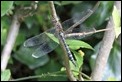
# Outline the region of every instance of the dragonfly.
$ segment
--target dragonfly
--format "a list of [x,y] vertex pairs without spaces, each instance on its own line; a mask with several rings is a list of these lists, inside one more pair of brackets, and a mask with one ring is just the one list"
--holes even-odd
[[[60,41],[61,39],[63,43],[68,55],[69,59],[69,61],[70,59],[72,63],[76,66],[76,64],[72,54],[71,53],[71,52],[67,44],[66,43],[65,39],[67,38],[71,39],[74,38],[78,38],[75,36],[73,37],[69,36],[71,37],[66,36],[70,33],[73,33],[77,31],[77,33],[80,33],[81,28],[74,28],[83,22],[89,17],[93,14],[94,11],[93,11],[89,9],[88,10],[82,13],[81,14],[80,20],[75,18],[76,17],[74,17],[63,22],[62,25],[63,29],[62,27],[60,32],[60,29],[58,34],[57,35],[56,30],[57,28],[55,27],[48,30],[42,33],[31,38],[30,38],[24,42],[24,46],[26,47],[35,49],[33,53],[32,54],[33,57],[38,58],[48,54],[49,53],[55,49],[59,44],[50,37],[49,35],[51,35],[51,34],[56,37],[60,36]],[[95,6],[94,8],[96,8]],[[97,5],[98,7],[98,4]]]

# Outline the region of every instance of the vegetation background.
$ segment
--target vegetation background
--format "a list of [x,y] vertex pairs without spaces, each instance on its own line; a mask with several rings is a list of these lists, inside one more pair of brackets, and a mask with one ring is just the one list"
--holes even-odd
[[[7,72],[5,72],[1,73],[2,80],[7,80],[11,78],[14,79],[36,75],[34,76],[40,75],[40,78],[33,79],[29,79],[30,81],[34,80],[47,81],[55,81],[59,80],[60,81],[68,81],[68,79],[65,73],[66,72],[61,72],[61,68],[63,67],[62,60],[63,62],[62,54],[63,56],[62,50],[60,46],[50,53],[49,54],[42,58],[33,58],[31,55],[32,51],[29,50],[25,50],[27,49],[23,47],[24,40],[25,41],[29,38],[39,34],[53,27],[50,11],[50,8],[48,2],[44,1],[40,1],[37,6],[38,6],[36,10],[34,11],[33,12],[34,16],[29,16],[25,18],[24,19],[20,26],[18,35],[14,44],[9,61],[7,67]],[[95,1],[90,2],[84,1],[54,1],[56,9],[57,15],[59,16],[59,20],[62,22],[77,15],[78,17],[81,16],[80,12],[84,12],[88,10],[88,9],[92,9],[96,3]],[[6,43],[6,38],[7,38],[11,23],[12,23],[12,17],[15,12],[17,8],[17,7],[22,6],[26,7],[31,5],[32,1],[2,1],[1,4],[1,51],[3,50],[4,46]],[[114,81],[121,80],[121,44],[119,38],[116,38],[114,42],[113,47],[109,56],[109,58],[107,64],[105,68],[104,73],[102,80],[109,80]],[[84,41],[90,45],[94,48],[94,51],[90,50],[91,49],[80,48],[84,54],[83,59],[82,72],[89,76],[90,76],[92,69],[93,69],[96,56],[99,51],[100,43],[103,37],[104,33],[105,32],[100,32],[102,33],[97,33],[82,39],[80,40]],[[109,17],[112,16],[113,9],[114,5],[114,1],[101,1],[100,5],[93,15],[88,18],[84,23],[88,28],[89,29],[94,26],[97,29],[101,29],[105,28],[109,20]]]

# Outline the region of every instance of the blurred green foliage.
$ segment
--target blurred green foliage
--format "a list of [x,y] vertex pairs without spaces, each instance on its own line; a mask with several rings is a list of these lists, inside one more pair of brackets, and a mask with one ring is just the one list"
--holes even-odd
[[[33,58],[31,54],[34,52],[23,47],[23,44],[26,39],[41,33],[42,32],[53,27],[51,18],[50,9],[48,2],[44,1],[40,1],[38,4],[38,7],[33,16],[25,18],[25,19],[21,24],[20,30],[13,49],[12,57],[21,62],[21,63],[26,65],[35,72],[35,75],[40,75],[48,73],[60,71],[63,66],[63,60],[62,62],[63,54],[61,48],[59,47],[53,52],[49,53],[52,55],[46,55],[42,58]],[[56,11],[58,15],[61,22],[72,17],[75,17],[77,13],[77,17],[80,17],[81,15],[80,13],[88,10],[89,9],[93,10],[92,9],[96,2],[80,1],[55,1]],[[87,19],[83,24],[84,24],[89,28],[93,27],[93,26],[97,29],[105,28],[109,19],[109,18],[112,14],[112,11],[114,3],[113,1],[101,1],[101,3],[99,7],[92,16]],[[9,8],[4,9],[3,7],[5,7],[2,0],[1,6],[2,8],[1,17],[1,49],[5,45],[6,39],[8,33],[9,27],[11,23],[11,16],[6,16],[7,11],[11,10],[11,7],[24,6],[31,6],[29,5],[33,2],[31,1],[11,1],[11,2],[8,6]],[[121,54],[120,47],[116,47],[119,46],[121,46],[114,44],[108,61],[107,68],[107,72],[105,73],[108,73],[108,71],[113,70],[110,72],[109,73],[113,75],[114,76],[109,77],[109,74],[105,74],[105,77],[103,77],[103,80],[112,80],[109,78],[114,77],[114,80],[120,80],[120,69],[118,69],[122,66],[117,63],[119,62],[120,64],[121,57],[120,59]],[[82,71],[89,75],[90,75],[91,71],[91,68],[93,68],[94,60],[95,60],[94,55],[95,52],[99,51],[98,48],[93,51],[86,49],[80,48],[80,42],[79,42],[72,43],[76,45],[81,49],[82,49],[85,54],[82,58],[81,60],[77,58],[82,66]],[[103,36],[103,33],[98,33],[88,37],[82,39],[82,40],[88,43],[88,48],[93,49],[91,48],[98,45],[98,44],[101,40]],[[46,78],[43,77],[37,80],[45,81],[50,80],[54,81],[59,80],[68,80],[67,77],[61,77],[63,76],[57,77],[46,76]],[[74,52],[76,54],[80,54],[76,51],[71,51]],[[72,45],[71,41],[70,43],[69,41],[69,46]],[[14,67],[13,65],[13,68],[16,68],[16,66]],[[63,73],[64,75],[66,74],[64,73]],[[85,44],[84,45],[86,48]]]
[[1,74],[1,81],[9,81],[10,77],[11,77],[11,73],[9,69],[4,70]]
[[5,1],[2,1],[1,4],[1,17],[8,13],[9,12],[10,12],[13,6],[13,1],[7,1],[9,2]]

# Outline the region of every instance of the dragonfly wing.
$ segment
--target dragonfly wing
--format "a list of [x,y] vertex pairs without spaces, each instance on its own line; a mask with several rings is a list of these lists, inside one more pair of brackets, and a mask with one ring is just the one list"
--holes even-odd
[[50,29],[42,33],[31,38],[30,38],[24,42],[24,46],[27,47],[31,47],[36,46],[42,44],[48,40],[49,38],[46,33],[51,33],[51,35],[54,31],[55,33],[55,28],[51,28],[53,29]]
[[62,25],[64,31],[65,31],[69,28],[74,24],[75,24],[73,20],[74,20],[74,18],[70,18],[72,19],[69,19],[63,22]]
[[[73,14],[73,18],[67,20],[62,23],[63,30],[65,31],[73,25],[80,21],[80,20],[84,20],[83,23],[89,16],[89,15],[92,11],[89,9],[87,10],[85,10],[79,13],[77,13]],[[82,22],[82,21],[79,23],[80,25]]]
[[55,49],[58,45],[59,44],[54,41],[50,39],[51,40],[46,41],[46,42],[39,46],[40,47],[36,49],[32,55],[33,57],[38,58],[43,56],[49,53]]

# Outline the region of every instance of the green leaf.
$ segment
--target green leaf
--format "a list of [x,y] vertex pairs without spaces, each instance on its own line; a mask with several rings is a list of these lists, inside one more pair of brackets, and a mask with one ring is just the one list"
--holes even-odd
[[[88,44],[82,41],[76,40],[66,40],[66,43],[70,46],[68,47],[74,50],[78,50],[76,49],[83,48],[92,49],[93,51],[93,48]],[[50,38],[54,41],[59,44],[59,42],[57,38],[52,34],[48,33],[46,33],[48,36]]]
[[93,49],[90,45],[85,42],[78,40],[66,40],[67,43],[71,49],[76,50],[80,48],[85,48],[90,49],[94,50]]
[[[74,51],[73,49],[72,51],[75,57],[76,61],[75,61],[77,66],[73,66],[75,65],[70,61],[69,60],[71,70],[73,71],[73,75],[75,76],[79,75],[80,71],[81,73],[80,67],[82,67],[83,63],[83,57],[84,53],[82,51],[82,53]],[[63,66],[61,70],[63,71],[66,70]],[[80,51],[81,51],[81,50],[80,49]]]
[[10,79],[11,73],[9,69],[6,69],[6,70],[2,72],[1,77],[1,81],[8,81]]
[[55,34],[46,33],[48,37],[54,41],[59,44],[59,43],[58,39],[53,35]]
[[7,37],[10,24],[9,22],[9,18],[5,16],[1,18],[1,45],[7,44],[6,43],[6,41]]
[[12,55],[9,59],[9,60],[8,64],[12,64],[13,66],[13,62]]
[[[76,76],[80,73],[79,70],[83,63],[83,58],[82,54],[73,50],[72,51],[76,59],[76,65],[78,66],[75,67],[70,60],[70,65],[72,71],[73,69],[73,74]],[[81,71],[81,70],[80,69],[80,71]],[[76,73],[76,71],[77,71],[77,72]]]
[[61,4],[62,5],[74,4],[77,4],[83,2],[81,1],[62,1]]
[[61,5],[60,1],[54,1],[54,5],[55,4],[59,6],[61,6]]
[[[79,68],[80,68],[83,63],[83,56],[84,54],[80,49],[79,52],[73,51],[74,54]],[[80,53],[81,52],[83,53]]]
[[15,1],[15,4],[20,6],[21,5],[26,6],[30,6],[32,2],[33,1]]
[[[60,72],[61,67],[62,67],[59,63],[54,60],[49,60],[51,61],[44,66],[35,70],[36,75],[41,75],[48,74],[48,76],[40,78],[39,77],[39,81],[63,81],[67,80],[67,76],[66,78],[65,73],[64,71],[63,74],[61,70]],[[57,71],[61,73],[55,74],[54,76],[50,76],[53,75],[54,72],[58,72]],[[59,76],[57,76],[61,74],[65,76]]]
[[19,33],[16,39],[16,42],[15,42],[13,50],[16,51],[17,47],[22,44],[25,40],[25,34],[21,33]]
[[[76,40],[66,40],[66,43],[70,46],[68,47],[74,50],[76,50],[80,48],[86,48],[94,50],[93,49],[89,44],[88,44],[82,41]],[[52,34],[48,33],[46,33],[48,36],[50,38],[54,41],[59,44],[59,42],[57,38]]]
[[1,28],[1,45],[4,45],[6,41],[7,35],[7,28]]
[[14,1],[1,1],[1,18],[3,16],[12,8],[13,4]]
[[[36,50],[30,48],[26,48],[22,46],[21,46],[19,50],[14,54],[14,57],[22,63],[27,65],[30,69],[34,69],[40,66],[42,66],[46,64],[49,60],[49,57],[46,55],[39,58],[36,58],[32,57],[32,53]],[[35,49],[36,49],[36,48],[35,47]]]
[[114,26],[116,37],[117,38],[121,32],[121,19],[119,15],[119,13],[116,7],[114,5],[114,9],[112,14],[114,23],[115,26]]

